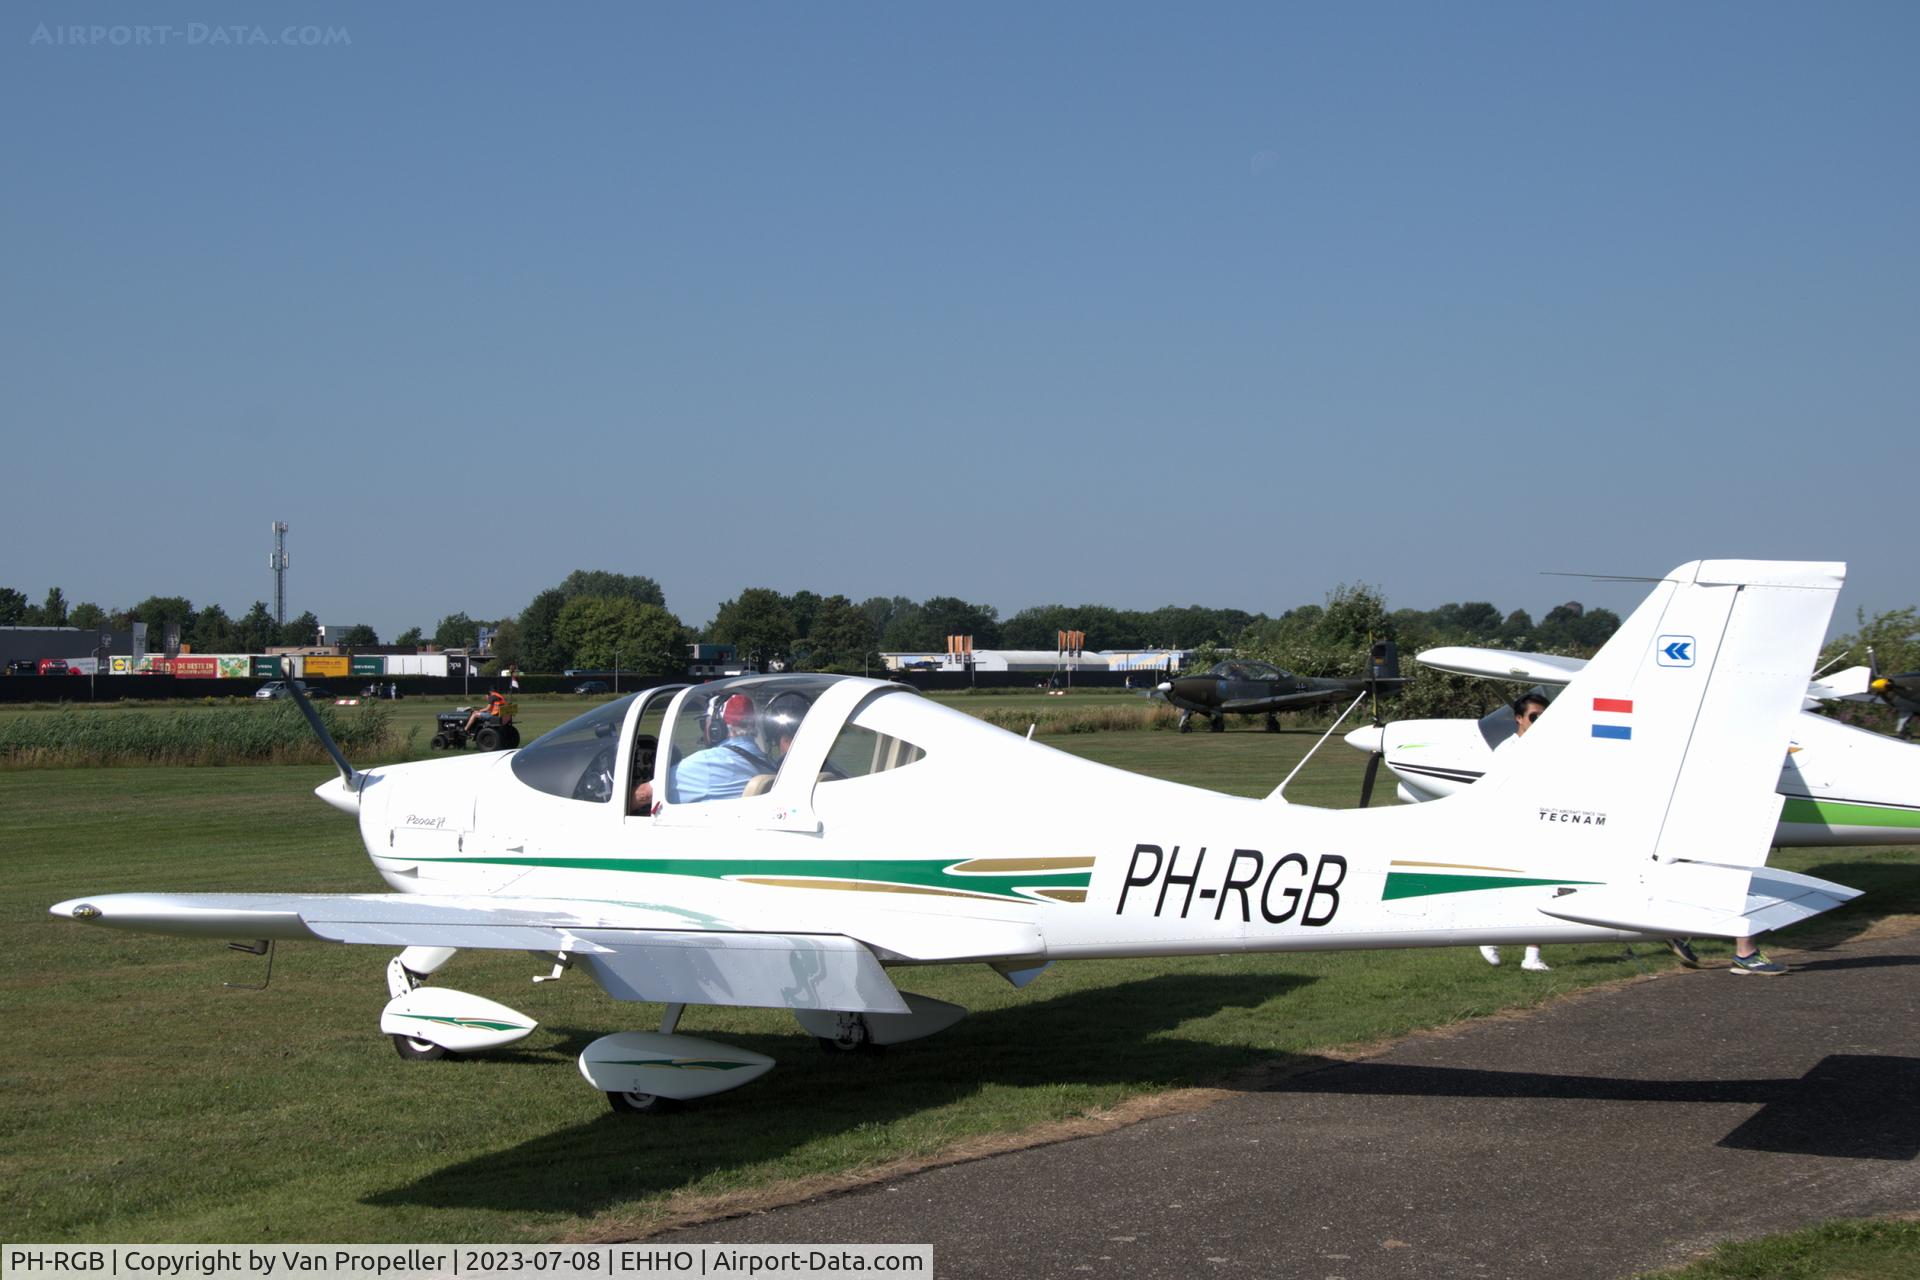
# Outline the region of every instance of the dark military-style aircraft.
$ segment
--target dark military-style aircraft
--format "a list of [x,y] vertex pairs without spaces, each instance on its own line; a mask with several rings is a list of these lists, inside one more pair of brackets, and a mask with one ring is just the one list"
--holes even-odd
[[1191,719],[1197,713],[1209,719],[1211,732],[1224,732],[1226,714],[1264,715],[1268,732],[1278,731],[1277,713],[1353,698],[1366,691],[1388,692],[1404,685],[1398,669],[1396,645],[1382,641],[1372,647],[1367,676],[1359,678],[1330,678],[1297,676],[1265,662],[1239,659],[1223,660],[1203,672],[1178,677],[1158,684],[1150,696],[1162,698],[1180,710],[1179,732],[1192,732]]

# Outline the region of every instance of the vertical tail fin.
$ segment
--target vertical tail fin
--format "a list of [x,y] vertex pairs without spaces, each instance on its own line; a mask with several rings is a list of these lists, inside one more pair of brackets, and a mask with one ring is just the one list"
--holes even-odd
[[1587,846],[1605,859],[1709,862],[1729,866],[1763,866],[1782,802],[1776,792],[1781,761],[1845,571],[1842,563],[1730,561],[1690,562],[1665,577],[1524,737],[1501,749],[1489,774],[1473,791],[1487,791],[1507,819],[1534,829],[1560,811],[1602,815],[1606,837]]

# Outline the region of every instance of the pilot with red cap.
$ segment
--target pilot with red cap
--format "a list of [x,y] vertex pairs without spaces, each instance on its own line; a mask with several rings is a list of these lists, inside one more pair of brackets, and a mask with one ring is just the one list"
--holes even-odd
[[757,776],[776,774],[778,766],[757,742],[758,714],[751,697],[737,692],[726,699],[718,714],[727,735],[722,741],[688,756],[675,771],[676,801],[683,803],[742,797],[749,782]]

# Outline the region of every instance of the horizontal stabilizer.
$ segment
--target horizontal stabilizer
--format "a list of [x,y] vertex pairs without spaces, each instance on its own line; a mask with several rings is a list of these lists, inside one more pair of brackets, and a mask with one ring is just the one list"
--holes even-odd
[[1449,673],[1498,679],[1522,681],[1554,688],[1565,686],[1585,667],[1587,660],[1565,656],[1460,646],[1443,646],[1421,652],[1417,658],[1424,666]]
[[1556,919],[1662,937],[1751,937],[1785,927],[1837,907],[1861,895],[1859,890],[1778,868],[1751,868],[1702,863],[1653,864],[1651,873],[1635,884],[1582,889],[1553,899],[1539,910]]

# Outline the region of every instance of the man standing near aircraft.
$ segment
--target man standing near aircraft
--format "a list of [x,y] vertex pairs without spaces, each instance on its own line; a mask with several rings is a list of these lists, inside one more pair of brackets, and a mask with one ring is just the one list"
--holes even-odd
[[[1524,735],[1549,705],[1545,696],[1537,691],[1529,691],[1514,701],[1515,729],[1514,736],[1501,743],[1499,749],[1504,749]],[[1549,971],[1550,967],[1542,960],[1539,945],[1527,945],[1521,968],[1528,971]],[[1497,966],[1501,963],[1499,946],[1480,946],[1480,953],[1489,964]]]

